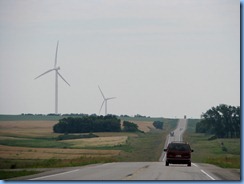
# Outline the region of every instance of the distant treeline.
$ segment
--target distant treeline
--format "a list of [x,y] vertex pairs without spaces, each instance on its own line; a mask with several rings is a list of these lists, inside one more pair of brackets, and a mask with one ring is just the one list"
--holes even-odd
[[79,133],[100,132],[113,132],[128,131],[132,132],[139,131],[137,125],[133,123],[124,121],[123,125],[123,129],[121,129],[121,126],[120,119],[113,115],[101,116],[94,116],[90,115],[92,116],[76,117],[71,117],[60,119],[58,123],[53,126],[53,131],[56,133]]
[[[57,114],[53,113],[45,114],[39,114],[25,113],[20,114],[23,116],[88,116],[88,114],[78,113],[63,114]],[[97,115],[95,114],[94,114],[95,116]]]
[[196,124],[196,132],[199,133],[204,133],[213,134],[217,137],[220,138],[240,138],[240,107],[231,106],[223,104],[220,105],[216,107],[213,107],[206,112],[202,114],[202,120]]

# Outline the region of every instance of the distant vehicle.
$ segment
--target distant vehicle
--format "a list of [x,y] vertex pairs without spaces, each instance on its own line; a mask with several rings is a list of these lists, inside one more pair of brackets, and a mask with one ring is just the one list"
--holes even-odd
[[166,152],[166,161],[165,165],[168,166],[170,165],[168,164],[188,164],[186,165],[191,166],[191,152],[195,151],[193,150],[192,150],[189,144],[185,142],[173,142],[169,143],[166,149],[163,150]]
[[170,132],[170,136],[173,137],[174,136],[174,132]]

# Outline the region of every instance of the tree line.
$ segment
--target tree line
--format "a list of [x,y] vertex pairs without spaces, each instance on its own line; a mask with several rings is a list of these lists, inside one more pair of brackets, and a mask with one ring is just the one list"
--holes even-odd
[[53,126],[53,131],[56,133],[80,133],[101,132],[119,132],[123,131],[132,132],[139,131],[137,125],[133,123],[126,121],[123,122],[123,130],[121,127],[120,119],[113,115],[108,115],[106,116],[93,116],[75,117],[71,117],[60,119],[58,123]]
[[215,107],[213,107],[202,114],[202,117],[201,121],[196,124],[196,133],[201,133],[214,134],[216,137],[221,138],[240,138],[240,108],[238,105],[237,107],[223,104],[220,105]]

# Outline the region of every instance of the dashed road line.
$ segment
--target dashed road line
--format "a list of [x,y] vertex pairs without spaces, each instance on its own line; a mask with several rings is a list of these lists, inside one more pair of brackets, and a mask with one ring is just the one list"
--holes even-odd
[[[210,178],[210,179],[215,180],[215,178],[214,178],[204,171],[205,170],[200,169],[200,171]],[[193,165],[198,168],[199,168],[197,164],[192,163],[192,165]]]
[[210,178],[210,179],[215,180],[215,179],[203,170],[200,171],[202,172]]

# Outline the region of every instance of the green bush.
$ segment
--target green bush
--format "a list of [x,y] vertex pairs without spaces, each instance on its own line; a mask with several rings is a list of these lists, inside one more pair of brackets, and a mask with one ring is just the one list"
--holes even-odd
[[154,127],[158,129],[163,129],[164,122],[160,121],[154,121],[153,124]]
[[124,128],[123,131],[128,132],[135,132],[140,131],[138,129],[138,125],[134,123],[128,121],[124,121],[123,124]]

